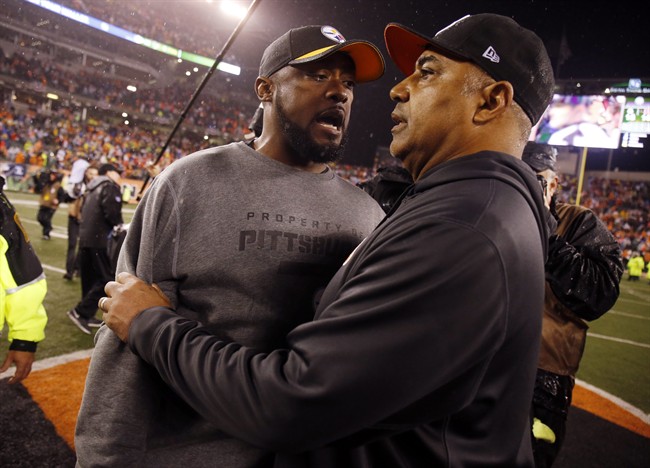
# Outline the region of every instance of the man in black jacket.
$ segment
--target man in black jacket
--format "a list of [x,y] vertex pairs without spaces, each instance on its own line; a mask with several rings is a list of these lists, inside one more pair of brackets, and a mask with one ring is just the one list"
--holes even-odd
[[119,184],[120,172],[116,167],[110,164],[103,164],[98,171],[98,176],[91,180],[83,197],[79,237],[79,262],[82,291],[82,299],[75,307],[67,312],[68,317],[83,333],[91,334],[91,328],[96,328],[101,325],[101,321],[95,318],[98,300],[103,294],[104,285],[115,277],[114,266],[110,260],[107,251],[107,240],[114,226],[122,224],[121,208],[122,204],[121,193]]
[[182,399],[229,434],[277,452],[275,467],[397,466],[532,466],[529,413],[540,339],[547,232],[544,202],[535,175],[520,159],[530,131],[551,100],[554,84],[550,61],[540,38],[509,18],[488,13],[462,18],[431,38],[393,23],[384,30],[388,52],[406,78],[389,92],[395,103],[392,154],[403,162],[415,181],[400,203],[346,261],[322,295],[314,321],[296,327],[287,337],[287,348],[261,354],[176,315],[159,290],[125,273],[105,287],[108,298],[101,301],[105,322],[133,351],[153,366]]
[[552,146],[529,141],[525,148],[522,159],[536,172],[543,186],[545,203],[559,224],[549,239],[549,251],[546,266],[546,286],[540,358],[535,384],[533,402],[533,423],[532,428],[535,463],[538,468],[551,467],[564,441],[567,414],[571,404],[575,375],[584,350],[587,328],[586,321],[597,319],[613,307],[619,295],[619,284],[623,271],[620,246],[603,222],[588,208],[556,201],[556,193],[559,188],[556,170],[557,150]]

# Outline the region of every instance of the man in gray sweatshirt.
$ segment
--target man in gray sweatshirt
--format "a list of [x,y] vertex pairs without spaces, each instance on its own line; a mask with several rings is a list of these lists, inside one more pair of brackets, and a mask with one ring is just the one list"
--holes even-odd
[[[377,47],[361,40],[348,41],[332,26],[309,26],[291,30],[272,43],[263,54],[255,89],[264,109],[263,133],[256,139],[201,151],[176,161],[156,178],[136,210],[119,259],[118,272],[127,271],[156,284],[172,299],[178,312],[216,332],[262,351],[284,346],[287,333],[297,325],[312,318],[324,287],[346,258],[383,218],[383,210],[363,191],[338,177],[327,164],[340,158],[348,126],[355,84],[378,79],[384,72],[384,61]],[[272,453],[227,436],[176,396],[151,367],[131,352],[110,330],[103,326],[98,332],[77,425],[75,443],[79,466],[179,466],[189,461],[196,466],[252,467],[272,464]]]

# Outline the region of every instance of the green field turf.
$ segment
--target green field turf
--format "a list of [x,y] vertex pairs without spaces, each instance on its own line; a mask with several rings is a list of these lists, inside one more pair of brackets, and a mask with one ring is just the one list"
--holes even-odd
[[[613,309],[600,319],[591,323],[585,353],[577,377],[582,380],[611,394],[638,408],[646,414],[650,413],[650,286],[646,277],[638,282],[629,282],[626,274],[621,283],[621,295]],[[32,194],[8,192],[8,197],[13,201],[30,236],[41,261],[44,265],[48,281],[48,292],[45,303],[49,318],[45,339],[39,346],[37,358],[41,359],[93,347],[92,337],[81,333],[68,319],[65,314],[81,298],[79,278],[71,282],[63,280],[66,246],[67,207],[63,206],[57,211],[53,221],[55,228],[51,241],[41,240],[41,231],[36,219],[38,197]],[[130,222],[135,205],[128,205],[123,211],[125,222]],[[0,349],[7,349],[6,338],[1,338]]]

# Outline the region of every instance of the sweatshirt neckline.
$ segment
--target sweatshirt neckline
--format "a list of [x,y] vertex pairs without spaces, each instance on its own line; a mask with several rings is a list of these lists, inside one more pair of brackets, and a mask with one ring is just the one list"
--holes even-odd
[[244,142],[237,143],[242,146],[247,154],[255,159],[262,164],[266,166],[270,169],[278,172],[305,177],[315,178],[325,180],[330,180],[334,178],[334,172],[331,167],[326,165],[326,171],[319,173],[314,173],[297,168],[272,159],[260,153]]

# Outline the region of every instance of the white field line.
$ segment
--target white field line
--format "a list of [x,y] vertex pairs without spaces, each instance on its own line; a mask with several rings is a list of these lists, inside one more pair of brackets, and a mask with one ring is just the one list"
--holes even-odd
[[587,336],[595,338],[603,339],[616,342],[628,344],[639,347],[646,348],[650,348],[650,344],[641,343],[629,340],[597,334],[589,332],[588,331]]
[[619,398],[599,388],[578,379],[576,379],[576,384],[591,391],[608,400],[630,413],[642,420],[645,424],[650,424],[650,415]]
[[619,298],[618,301],[621,302],[626,302],[635,304],[640,305],[648,305],[648,302],[650,302],[650,301],[637,301],[631,299],[623,298]]
[[[39,202],[34,200],[22,200],[18,199],[18,200],[9,198],[13,205],[34,206],[39,206]],[[131,213],[131,214],[135,212],[135,208],[127,208],[123,207],[122,210],[123,213]],[[67,209],[68,205],[67,203],[59,203],[59,209]]]
[[52,357],[41,360],[38,360],[33,363],[32,370],[35,371],[44,370],[52,367],[82,359],[90,357],[93,351],[93,348],[89,349],[77,351],[67,354]]
[[[59,356],[57,356],[35,361],[32,366],[32,371],[39,371],[78,360],[90,357],[92,353],[93,349],[88,349],[86,350],[82,350]],[[7,372],[0,375],[0,380],[7,379],[15,374],[15,367],[12,366]],[[38,350],[36,355],[38,356]]]
[[[62,239],[67,239],[68,237],[66,232],[68,227],[62,227],[57,225],[53,225],[53,229],[50,233],[50,236]],[[37,221],[29,219],[25,219],[24,217],[21,217],[20,220],[23,224],[41,225]]]
[[[646,304],[650,303],[650,293],[641,292],[630,288],[627,288],[623,291],[630,295],[642,300],[642,304]],[[650,285],[649,288],[650,290]]]
[[630,314],[625,312],[620,312],[613,310],[609,310],[608,314],[618,315],[633,318],[644,320],[650,320],[650,317],[643,316],[634,314]]
[[53,272],[64,274],[62,273],[66,273],[66,270],[61,268],[60,268],[45,264],[42,264],[43,269],[48,270],[55,271]]

